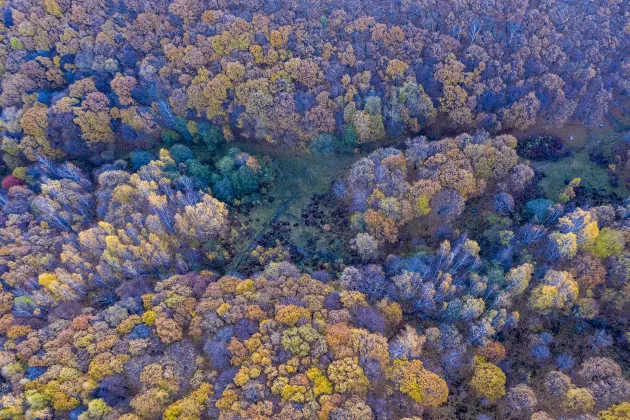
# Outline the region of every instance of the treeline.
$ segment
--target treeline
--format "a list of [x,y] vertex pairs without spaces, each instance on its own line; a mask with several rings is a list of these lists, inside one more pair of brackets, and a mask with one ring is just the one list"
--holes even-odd
[[610,107],[628,110],[629,69],[628,54],[630,26],[627,1],[602,1],[570,6],[565,1],[415,1],[364,3],[271,1],[258,3],[211,1],[116,1],[70,0],[4,1],[0,58],[3,160],[12,170],[35,160],[38,154],[53,159],[88,157],[99,162],[111,160],[113,151],[151,148],[162,142],[187,141],[213,146],[236,136],[300,149],[322,133],[334,134],[344,145],[375,141],[387,136],[410,135],[425,131],[451,133],[481,128],[494,133],[525,129],[533,124],[560,125],[572,118],[597,125]]

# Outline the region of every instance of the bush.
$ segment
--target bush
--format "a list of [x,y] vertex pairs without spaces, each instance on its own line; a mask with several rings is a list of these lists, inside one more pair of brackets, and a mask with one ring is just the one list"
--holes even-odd
[[211,179],[212,173],[210,166],[206,165],[195,159],[190,159],[185,162],[189,176],[199,181],[203,184],[209,183]]
[[236,200],[242,200],[251,198],[263,187],[269,184],[273,177],[273,171],[270,163],[265,160],[261,160],[237,149],[233,148],[221,159],[216,164],[217,171],[211,177],[212,187],[213,193],[219,200],[231,203]]
[[188,161],[186,160],[194,159],[194,155],[192,151],[189,147],[181,144],[177,144],[172,146],[170,150],[171,157],[178,163]]
[[222,129],[209,123],[205,122],[197,123],[198,135],[201,140],[206,146],[208,150],[212,151],[216,150],[219,145],[225,141]]
[[351,124],[345,126],[343,135],[342,140],[342,144],[347,147],[352,148],[356,147],[358,143],[358,134],[356,128]]
[[602,259],[614,255],[620,254],[623,250],[625,246],[625,239],[623,233],[619,231],[604,227],[597,238],[596,243],[589,249],[595,257]]
[[140,150],[131,152],[130,157],[131,166],[134,171],[145,165],[151,162],[154,158],[153,154],[146,151]]
[[10,176],[7,176],[3,179],[1,184],[3,189],[7,190],[15,186],[20,186],[24,184],[24,182],[20,179],[12,175],[8,175]]
[[538,161],[545,160],[550,160],[555,161],[567,155],[567,153],[561,140],[555,137],[547,136],[538,136],[519,142],[517,149],[518,154],[525,158]]
[[525,215],[530,218],[535,217],[540,223],[544,223],[547,217],[549,207],[554,204],[552,200],[546,199],[536,199],[530,201],[526,203],[524,210]]
[[179,133],[173,130],[167,129],[166,129],[162,131],[161,136],[161,143],[162,143],[167,146],[172,145],[181,140],[181,137]]
[[329,155],[334,153],[335,149],[336,138],[332,134],[325,133],[317,136],[312,142],[310,148],[311,152],[316,156],[324,156]]

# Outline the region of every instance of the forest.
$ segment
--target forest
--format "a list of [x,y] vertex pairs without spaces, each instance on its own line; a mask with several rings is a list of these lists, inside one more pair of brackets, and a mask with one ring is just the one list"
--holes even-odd
[[0,420],[630,420],[630,2],[621,0],[0,0]]

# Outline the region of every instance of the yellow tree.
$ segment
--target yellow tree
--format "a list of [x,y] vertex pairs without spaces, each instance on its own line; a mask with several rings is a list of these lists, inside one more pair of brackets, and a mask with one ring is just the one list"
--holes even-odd
[[422,362],[418,360],[411,361],[396,359],[393,364],[388,375],[390,379],[394,381],[399,391],[407,395],[417,402],[424,406],[438,406],[446,402],[449,393],[447,384],[444,380],[434,373],[424,368]]
[[506,376],[502,370],[497,366],[489,362],[483,357],[479,356],[475,356],[473,363],[473,376],[470,383],[471,387],[476,394],[493,402],[505,395]]

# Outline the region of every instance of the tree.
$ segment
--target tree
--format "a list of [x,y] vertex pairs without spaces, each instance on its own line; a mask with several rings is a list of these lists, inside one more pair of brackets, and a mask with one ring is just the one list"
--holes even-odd
[[627,402],[612,406],[609,408],[598,413],[598,417],[603,420],[621,420],[625,419],[630,418],[630,403]]
[[176,214],[174,218],[175,226],[176,231],[184,238],[191,241],[196,241],[201,243],[217,239],[224,235],[226,230],[228,213],[225,205],[207,194],[204,194],[200,202],[196,203],[194,206],[190,205],[186,206],[182,214]]
[[364,373],[356,358],[347,358],[333,361],[328,367],[328,377],[334,385],[335,392],[342,393],[350,392],[348,393],[365,394],[368,390],[369,386],[369,382]]
[[594,405],[593,397],[590,392],[586,389],[582,388],[573,388],[568,390],[566,395],[565,406],[568,411],[576,413],[582,413],[587,412],[593,409]]
[[358,233],[354,240],[354,245],[356,248],[358,253],[362,260],[367,261],[374,259],[377,255],[378,251],[378,243],[376,239],[370,235],[366,233]]
[[114,79],[110,83],[112,88],[118,97],[119,103],[124,106],[133,105],[134,101],[131,96],[131,92],[137,82],[135,78],[131,76],[123,76],[122,74],[118,73]]
[[508,108],[503,111],[502,120],[503,128],[506,129],[523,130],[534,124],[541,105],[534,92],[530,92],[525,96]]
[[559,232],[554,232],[548,236],[548,246],[550,259],[571,259],[575,257],[577,252],[577,236],[571,232],[566,234]]
[[410,396],[415,401],[424,406],[438,406],[446,402],[448,395],[448,387],[445,381],[437,375],[423,368],[422,362],[418,360],[411,361],[398,359],[393,362],[389,376],[396,383],[399,391]]
[[505,415],[509,418],[526,418],[532,415],[537,405],[537,397],[533,390],[528,386],[523,383],[509,389],[505,397],[504,408]]
[[485,398],[492,402],[494,402],[505,395],[506,376],[502,370],[494,364],[490,363],[484,358],[476,355],[473,362],[473,376],[471,380],[470,385],[474,392],[481,397]]
[[108,413],[112,410],[102,399],[95,399],[90,401],[88,405],[88,410],[82,413],[79,417],[80,420],[97,420],[104,419]]
[[114,140],[114,134],[110,125],[111,119],[109,112],[109,101],[103,93],[99,92],[93,92],[86,95],[80,106],[72,108],[75,115],[74,122],[80,126],[83,139],[92,147],[99,143],[112,143]]
[[532,290],[530,297],[530,305],[533,310],[541,314],[547,314],[553,310],[565,310],[569,308],[571,303],[577,298],[579,291],[577,283],[568,272],[563,272],[550,270],[546,272],[541,284]]
[[594,244],[589,247],[588,248],[595,257],[602,259],[621,253],[625,246],[625,240],[624,235],[620,232],[611,228],[603,228]]
[[212,384],[202,383],[198,388],[187,396],[175,402],[165,409],[163,416],[164,420],[191,419],[189,420],[200,419],[205,407],[213,392]]
[[505,280],[508,286],[508,290],[515,295],[519,295],[523,293],[527,288],[531,280],[534,270],[533,265],[527,263],[517,267],[512,268],[505,276]]

